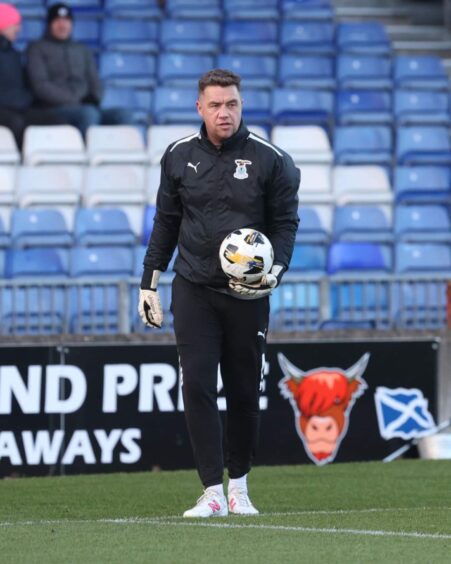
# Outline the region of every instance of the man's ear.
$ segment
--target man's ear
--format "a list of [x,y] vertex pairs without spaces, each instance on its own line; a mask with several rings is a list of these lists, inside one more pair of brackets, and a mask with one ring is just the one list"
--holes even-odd
[[198,100],[200,99],[196,100],[196,107],[198,112],[201,117],[203,117],[202,112],[202,107],[200,101]]

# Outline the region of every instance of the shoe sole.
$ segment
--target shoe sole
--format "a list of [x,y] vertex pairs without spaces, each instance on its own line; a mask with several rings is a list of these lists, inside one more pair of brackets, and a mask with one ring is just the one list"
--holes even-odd
[[187,515],[183,514],[183,518],[193,519],[194,518],[202,519],[206,519],[214,517],[226,517],[228,516],[228,512],[224,513],[216,513],[206,516],[201,516]]

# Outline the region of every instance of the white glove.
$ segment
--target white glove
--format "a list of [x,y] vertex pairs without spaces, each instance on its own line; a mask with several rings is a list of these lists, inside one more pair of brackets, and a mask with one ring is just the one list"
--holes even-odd
[[269,295],[275,287],[277,287],[282,277],[284,271],[284,267],[280,265],[274,265],[269,273],[265,275],[258,281],[254,283],[246,283],[232,278],[229,282],[229,287],[234,291],[244,296],[255,299],[261,298]]
[[163,321],[163,312],[157,286],[161,272],[155,270],[153,273],[150,289],[140,289],[139,296],[138,312],[144,324],[150,327],[161,328]]

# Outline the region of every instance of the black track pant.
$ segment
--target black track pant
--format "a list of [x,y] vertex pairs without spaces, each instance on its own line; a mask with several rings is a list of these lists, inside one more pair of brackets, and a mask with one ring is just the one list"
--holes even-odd
[[262,372],[262,365],[269,312],[269,299],[241,300],[192,283],[177,275],[173,282],[172,303],[175,333],[183,376],[183,395],[186,419],[198,471],[204,487],[222,483],[224,467],[222,427],[217,405],[217,387],[218,365],[220,366],[227,404],[225,442],[226,462],[230,478],[237,478],[249,472],[257,444],[259,427],[259,390]]

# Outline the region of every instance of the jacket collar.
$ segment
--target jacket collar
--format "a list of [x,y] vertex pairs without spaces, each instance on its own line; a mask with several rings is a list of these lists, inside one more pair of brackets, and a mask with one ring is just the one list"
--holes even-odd
[[[241,121],[238,130],[229,138],[224,141],[221,145],[220,150],[223,151],[231,150],[241,144],[248,136],[249,132],[242,119]],[[211,150],[218,151],[218,149],[208,138],[205,123],[203,123],[200,130],[200,143]]]

